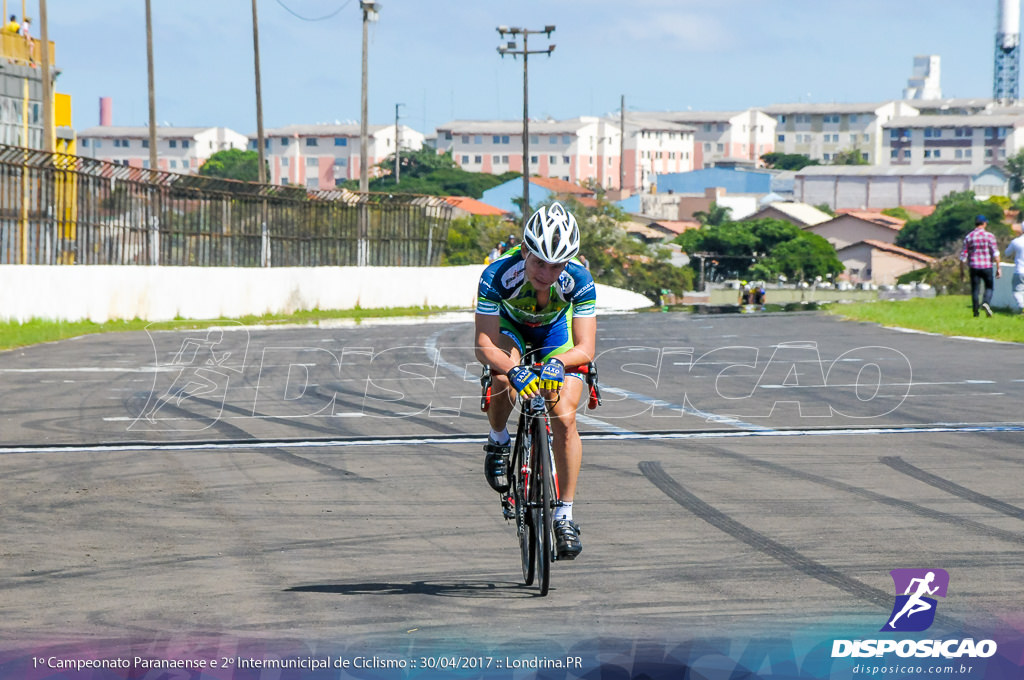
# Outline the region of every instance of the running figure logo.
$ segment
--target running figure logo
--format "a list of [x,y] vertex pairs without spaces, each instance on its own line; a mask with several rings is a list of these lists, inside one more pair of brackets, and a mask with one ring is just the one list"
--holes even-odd
[[924,631],[932,625],[936,612],[937,602],[932,596],[945,597],[948,589],[949,575],[944,569],[895,569],[890,572],[894,582],[896,595],[893,609],[888,622],[880,631],[901,631],[905,632]]

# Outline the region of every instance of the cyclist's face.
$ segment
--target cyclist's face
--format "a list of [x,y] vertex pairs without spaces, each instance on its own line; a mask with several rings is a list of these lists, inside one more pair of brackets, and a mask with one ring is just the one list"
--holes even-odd
[[530,252],[527,252],[525,258],[525,270],[526,276],[535,289],[547,288],[553,285],[558,279],[565,267],[567,263],[550,263],[546,262]]

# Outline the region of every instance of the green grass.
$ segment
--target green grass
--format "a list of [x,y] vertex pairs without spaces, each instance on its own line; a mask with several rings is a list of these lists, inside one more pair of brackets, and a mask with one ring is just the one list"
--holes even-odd
[[1015,342],[1024,342],[1024,315],[1006,310],[995,309],[993,318],[987,318],[983,311],[977,319],[972,316],[970,296],[949,295],[932,298],[920,298],[903,301],[883,301],[829,305],[828,313],[852,320],[874,322],[884,325],[925,331],[944,335],[976,337]]
[[412,307],[406,308],[301,311],[288,315],[245,316],[237,319],[197,320],[178,319],[165,322],[151,322],[143,320],[117,321],[98,323],[88,321],[58,322],[34,319],[24,323],[14,322],[0,322],[0,350],[67,339],[90,334],[128,331],[202,328],[230,321],[248,325],[316,324],[321,321],[336,319],[352,319],[357,322],[369,318],[412,316],[428,316],[454,310],[450,308],[430,307],[432,308]]

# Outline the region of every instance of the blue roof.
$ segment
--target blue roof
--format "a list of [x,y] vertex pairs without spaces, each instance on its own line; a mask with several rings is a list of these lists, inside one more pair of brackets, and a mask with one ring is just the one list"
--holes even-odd
[[656,176],[657,193],[662,194],[669,192],[688,194],[703,194],[706,188],[723,187],[729,194],[765,194],[771,190],[771,173],[727,168],[706,168],[683,173],[660,174]]
[[[481,201],[511,214],[521,214],[520,208],[513,199],[521,201],[523,193],[523,183],[522,178],[515,178],[483,192]],[[531,206],[538,206],[548,201],[552,196],[552,192],[546,188],[530,182],[530,200]]]
[[641,209],[640,194],[634,194],[634,195],[616,202],[615,205],[628,213],[639,213]]

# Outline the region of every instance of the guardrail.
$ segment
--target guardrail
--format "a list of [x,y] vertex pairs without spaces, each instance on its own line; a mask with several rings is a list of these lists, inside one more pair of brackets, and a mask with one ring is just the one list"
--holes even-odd
[[345,190],[318,191],[156,171],[80,157],[0,145],[0,264],[117,264],[199,266],[435,266],[440,264],[453,208],[441,198],[406,194],[359,194]]

